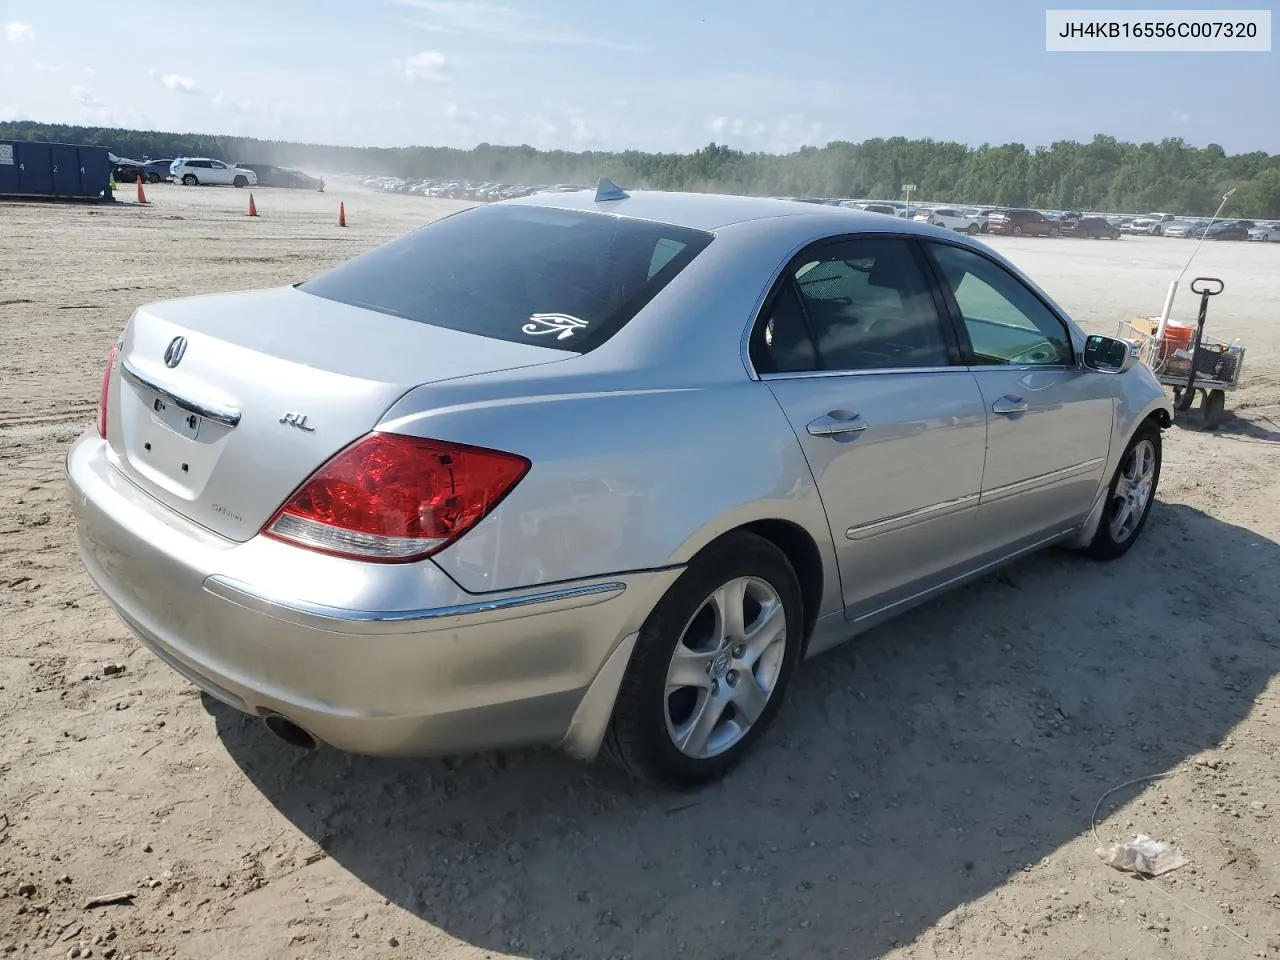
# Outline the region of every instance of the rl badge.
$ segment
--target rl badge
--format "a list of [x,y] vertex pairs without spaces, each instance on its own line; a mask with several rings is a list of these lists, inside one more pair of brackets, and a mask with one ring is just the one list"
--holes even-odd
[[282,414],[278,422],[308,432],[313,432],[315,428],[307,424],[307,415],[297,412],[287,411]]

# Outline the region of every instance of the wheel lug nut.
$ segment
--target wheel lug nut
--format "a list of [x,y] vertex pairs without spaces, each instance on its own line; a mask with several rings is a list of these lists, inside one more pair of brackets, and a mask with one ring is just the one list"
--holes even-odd
[[711,686],[711,692],[713,696],[719,693],[719,682],[713,679]]
[[732,649],[732,656],[737,659],[741,658],[745,652],[745,648],[743,645],[739,644]]
[[729,670],[726,676],[726,680],[731,687],[735,686],[738,680],[738,674],[736,670]]

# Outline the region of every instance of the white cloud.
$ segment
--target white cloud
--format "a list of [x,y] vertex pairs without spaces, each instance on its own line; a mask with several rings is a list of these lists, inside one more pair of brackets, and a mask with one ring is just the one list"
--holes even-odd
[[56,73],[60,72],[62,68],[56,65],[50,65],[38,62],[33,65],[34,70],[39,73]]
[[228,98],[223,92],[219,92],[211,98],[211,105],[216,109],[227,109],[240,114],[249,114],[253,109],[252,101],[235,101]]
[[401,70],[406,81],[412,83],[420,81],[437,82],[447,82],[450,78],[450,67],[444,55],[436,51],[423,51],[409,57],[402,61],[395,61],[396,68]]
[[36,35],[34,28],[30,24],[19,22],[8,22],[3,25],[5,40],[10,43],[34,42]]
[[170,90],[186,94],[197,94],[201,92],[194,79],[173,73],[162,74],[153,67],[147,72],[151,79]]
[[718,115],[709,119],[705,127],[717,136],[743,138],[758,138],[767,132],[767,125],[759,121],[746,120],[742,118],[732,118],[722,115]]
[[642,47],[592,35],[550,21],[540,16],[482,0],[392,0],[397,4],[417,10],[426,15],[426,19],[412,21],[422,28],[442,33],[471,35],[501,42],[591,46],[634,52],[642,51]]
[[570,134],[574,142],[582,144],[591,142],[597,139],[596,135],[582,114],[574,114],[569,116]]
[[1171,119],[1180,124],[1188,124],[1192,119],[1190,114],[1184,111],[1177,109],[1175,109],[1170,112]]

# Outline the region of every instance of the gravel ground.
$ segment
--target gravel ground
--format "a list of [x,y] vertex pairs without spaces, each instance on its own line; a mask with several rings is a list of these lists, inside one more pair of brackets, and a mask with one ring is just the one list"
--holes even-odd
[[[776,725],[746,764],[717,787],[683,797],[635,787],[608,770],[537,750],[411,763],[293,752],[253,723],[205,699],[133,641],[78,565],[61,474],[66,445],[92,421],[102,362],[133,306],[160,298],[295,281],[461,204],[332,189],[324,194],[255,190],[260,218],[245,218],[245,191],[155,185],[149,208],[0,204],[0,689],[0,957],[202,958],[499,957],[555,958],[786,957],[1178,958],[1280,956],[1280,626],[1280,244],[1206,243],[1192,274],[1221,275],[1228,287],[1210,308],[1209,333],[1248,344],[1247,385],[1228,400],[1232,414],[1216,434],[1197,430],[1194,416],[1166,433],[1164,482],[1142,542],[1121,562],[1101,566],[1058,551],[1036,557],[919,610],[805,666]],[[1101,240],[992,239],[1090,328],[1107,331],[1127,315],[1155,313],[1191,242],[1156,238]],[[1100,863],[1090,822],[1101,794],[1136,777],[1159,777],[1115,791],[1098,810],[1097,834],[1106,843],[1143,833],[1177,844],[1191,862],[1157,881],[1137,881]],[[89,898],[120,893],[126,902],[86,908]],[[351,227],[335,227],[341,198]],[[1195,310],[1185,291],[1177,312]]]

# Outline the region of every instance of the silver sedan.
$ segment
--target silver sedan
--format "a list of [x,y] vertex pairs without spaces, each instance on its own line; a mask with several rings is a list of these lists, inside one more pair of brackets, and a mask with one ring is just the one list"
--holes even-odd
[[1171,403],[1128,342],[1085,335],[1043,291],[993,250],[953,231],[848,209],[774,200],[622,191],[604,181],[599,191],[537,195],[454,213],[295,286],[156,303],[136,310],[105,365],[99,422],[69,449],[67,475],[84,565],[125,622],[157,657],[213,697],[256,717],[289,743],[384,755],[423,755],[549,743],[587,760],[605,750],[636,775],[678,786],[709,781],[739,761],[775,716],[797,664],[918,603],[1031,552],[1057,543],[1103,560],[1123,556],[1140,534],[1154,498]]

